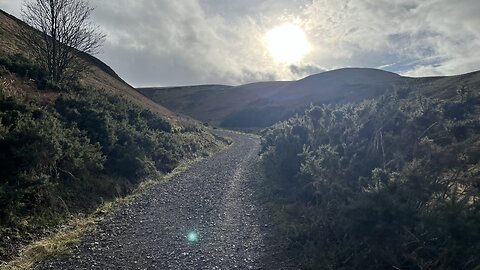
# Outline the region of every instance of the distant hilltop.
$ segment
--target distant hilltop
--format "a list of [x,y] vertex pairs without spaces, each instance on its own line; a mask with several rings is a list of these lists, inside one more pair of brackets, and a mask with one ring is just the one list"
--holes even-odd
[[204,122],[217,126],[233,128],[263,128],[271,125],[278,121],[286,119],[303,110],[311,104],[340,103],[358,102],[367,99],[374,99],[386,93],[397,91],[414,91],[429,96],[447,98],[454,96],[459,86],[467,86],[477,89],[480,83],[480,72],[475,72],[463,75],[444,77],[435,77],[417,78],[405,77],[398,74],[377,69],[365,68],[343,68],[312,75],[297,81],[274,81],[253,83],[239,86],[209,85],[177,87],[147,88],[137,89],[145,96],[177,113],[184,114]]

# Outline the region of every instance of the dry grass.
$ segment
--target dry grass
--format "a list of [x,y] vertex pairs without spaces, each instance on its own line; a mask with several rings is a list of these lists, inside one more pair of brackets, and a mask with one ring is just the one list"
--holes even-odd
[[54,104],[57,98],[62,94],[58,92],[38,90],[34,84],[34,82],[19,77],[14,74],[7,71],[0,71],[0,86],[6,96],[10,96],[15,97],[21,100],[29,101],[33,100],[40,105],[50,105]]
[[68,253],[70,249],[68,247],[80,242],[81,236],[86,233],[95,229],[95,225],[99,218],[90,216],[85,218],[77,217],[73,219],[65,226],[51,236],[33,243],[28,246],[23,250],[18,258],[5,265],[0,266],[0,269],[5,270],[9,270],[30,269],[37,263],[55,254],[64,254]]
[[[73,218],[65,225],[64,225],[57,231],[43,239],[35,242],[25,247],[18,257],[6,264],[0,266],[0,270],[17,270],[32,269],[32,267],[50,257],[71,253],[73,245],[80,243],[84,234],[95,230],[98,223],[115,213],[120,207],[131,203],[139,196],[149,191],[157,185],[169,181],[174,177],[184,172],[194,164],[204,159],[206,157],[198,157],[198,158],[184,162],[175,168],[171,173],[156,178],[144,180],[132,194],[122,198],[118,198],[113,201],[106,202],[97,208],[95,212],[88,216],[78,216]],[[228,146],[224,145],[215,150],[220,151]]]
[[[151,110],[164,117],[168,118],[172,121],[181,123],[186,122],[191,122],[191,120],[185,119],[176,115],[169,110],[142,95],[131,86],[116,75],[114,71],[104,63],[92,56],[86,55],[83,59],[88,62],[88,67],[83,73],[81,83],[86,87],[102,90],[107,94],[120,96],[138,105]],[[22,43],[18,35],[27,25],[14,17],[0,10],[0,52],[9,55],[19,53],[27,57],[32,54],[28,50]],[[29,30],[34,34],[34,30]]]

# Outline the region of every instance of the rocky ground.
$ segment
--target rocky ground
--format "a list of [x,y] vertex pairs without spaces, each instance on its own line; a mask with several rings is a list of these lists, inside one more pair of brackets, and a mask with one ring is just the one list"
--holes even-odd
[[131,204],[123,206],[117,213],[100,224],[96,231],[85,236],[84,240],[76,247],[71,255],[55,258],[38,265],[35,269],[276,269],[290,269],[278,254],[280,240],[276,242],[268,212],[262,206],[259,199],[259,180],[261,176],[258,166],[259,139],[251,136],[218,131],[219,135],[227,136],[233,139],[233,145],[227,149],[197,163],[184,172],[175,176],[168,182],[159,184],[150,191],[142,195]]

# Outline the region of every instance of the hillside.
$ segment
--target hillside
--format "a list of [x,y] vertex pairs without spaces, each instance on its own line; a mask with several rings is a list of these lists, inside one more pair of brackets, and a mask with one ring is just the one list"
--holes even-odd
[[126,83],[108,66],[92,56],[83,54],[82,61],[88,62],[88,67],[77,81],[73,79],[58,83],[47,80],[45,70],[29,58],[31,54],[23,45],[17,34],[21,31],[34,31],[22,22],[2,11],[0,15],[0,265],[16,256],[22,247],[72,219],[88,215],[101,205],[130,194],[146,180],[157,182],[161,180],[163,175],[169,173],[182,163],[217,150],[223,144],[196,122],[176,115],[167,109],[146,98]]
[[212,98],[219,98],[217,97],[228,95],[228,90],[233,87],[224,85],[201,85],[197,86],[174,87],[156,88],[148,88],[140,89],[140,92],[150,99],[155,101],[164,106],[167,104],[171,108],[175,108],[175,112],[185,115],[196,115],[198,119],[205,121],[212,121],[210,115],[212,111],[212,108],[216,103],[212,101]]
[[[135,89],[124,81],[107,65],[91,55],[82,54],[83,59],[88,63],[88,70],[85,70],[81,81],[84,86],[102,90],[108,93],[121,96],[131,101],[140,106],[145,107],[164,116],[175,118],[175,114],[169,110],[138,93]],[[18,35],[20,29],[29,28],[33,34],[33,30],[20,20],[0,9],[0,54],[12,55],[20,53],[28,57],[29,54],[20,41]]]
[[388,92],[397,91],[408,92],[412,91],[434,97],[453,97],[460,86],[474,88],[480,84],[480,72],[448,77],[414,78],[404,77],[393,73],[375,69],[357,68],[346,68],[313,75],[297,81],[263,82],[237,86],[196,86],[164,88],[148,88],[138,89],[141,93],[162,105],[176,112],[184,114],[205,122],[226,127],[240,128],[259,127],[266,127],[280,120],[284,120],[296,113],[301,112],[310,104],[337,103],[355,102],[376,97]]

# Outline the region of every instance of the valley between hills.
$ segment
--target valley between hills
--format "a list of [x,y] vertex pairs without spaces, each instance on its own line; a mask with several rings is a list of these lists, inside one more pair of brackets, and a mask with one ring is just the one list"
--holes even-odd
[[412,78],[377,69],[347,68],[315,74],[297,81],[258,82],[239,86],[213,85],[170,87],[133,88],[104,63],[91,55],[79,53],[85,68],[79,79],[60,83],[49,80],[42,68],[35,62],[18,34],[23,31],[38,32],[2,10],[0,17],[0,269],[475,269],[480,267],[480,78],[480,71],[455,76]]
[[473,89],[477,89],[480,83],[480,72],[474,72],[467,74],[455,76],[416,78],[401,76],[397,74],[377,69],[359,68],[346,68],[317,74],[295,81],[283,81],[261,82],[237,86],[217,85],[181,86],[176,87],[142,88],[136,89],[141,93],[152,100],[180,114],[192,117],[206,123],[221,127],[240,129],[261,129],[270,126],[279,121],[285,120],[298,113],[302,113],[309,105],[334,104],[341,104],[378,98],[383,95],[395,93],[411,93],[435,98],[446,99],[454,97],[458,89],[463,87]]

